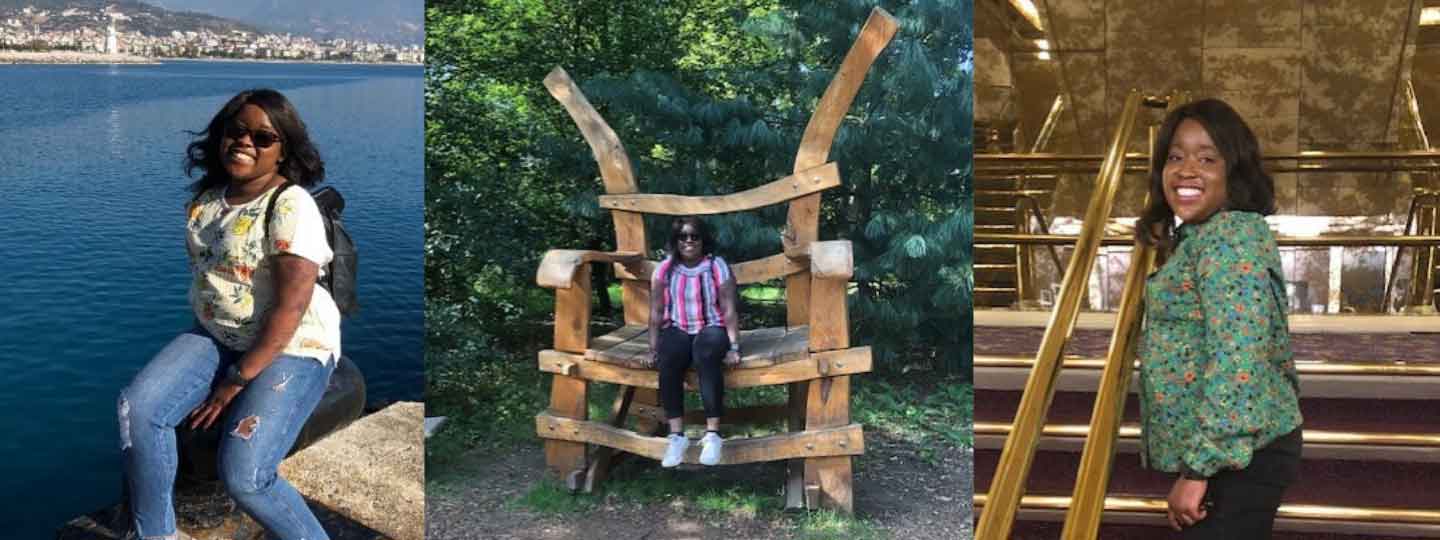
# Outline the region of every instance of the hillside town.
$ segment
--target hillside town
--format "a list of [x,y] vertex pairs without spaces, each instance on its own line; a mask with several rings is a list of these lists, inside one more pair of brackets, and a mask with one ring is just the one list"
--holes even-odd
[[153,13],[127,14],[111,6],[105,9],[87,9],[45,10],[29,7],[0,12],[0,51],[48,51],[130,56],[152,59],[180,58],[191,59],[245,59],[279,61],[299,61],[420,64],[424,61],[423,47],[416,45],[399,45],[342,39],[318,40],[303,36],[265,33],[237,25],[215,24],[222,19],[211,19],[194,29],[166,28]]

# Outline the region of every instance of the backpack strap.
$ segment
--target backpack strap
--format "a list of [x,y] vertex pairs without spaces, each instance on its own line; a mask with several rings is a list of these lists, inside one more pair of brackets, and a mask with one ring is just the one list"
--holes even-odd
[[272,245],[269,241],[270,231],[273,221],[274,209],[277,200],[282,193],[291,187],[298,184],[288,179],[272,192],[267,203],[264,216],[264,229],[265,247]]

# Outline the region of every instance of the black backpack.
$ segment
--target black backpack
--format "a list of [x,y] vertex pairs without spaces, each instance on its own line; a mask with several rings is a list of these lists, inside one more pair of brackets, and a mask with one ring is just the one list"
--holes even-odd
[[[333,253],[332,261],[327,265],[325,275],[317,280],[330,294],[342,316],[351,316],[360,309],[357,297],[358,254],[354,243],[340,219],[346,203],[338,190],[327,186],[310,194],[320,211],[326,230],[326,239]],[[272,193],[266,208],[264,233],[268,236],[274,207],[279,194],[295,184],[288,181]]]

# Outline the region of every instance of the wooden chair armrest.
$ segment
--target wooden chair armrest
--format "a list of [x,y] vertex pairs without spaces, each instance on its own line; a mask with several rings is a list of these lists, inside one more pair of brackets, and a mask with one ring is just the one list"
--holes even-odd
[[573,284],[575,273],[581,265],[593,262],[605,262],[631,264],[643,261],[643,255],[637,252],[606,252],[590,250],[551,250],[546,252],[537,271],[536,280],[539,286],[554,289],[569,289]]
[[808,245],[807,254],[809,258],[810,270],[814,278],[821,279],[843,279],[848,280],[853,274],[854,269],[853,260],[853,247],[851,242],[846,240],[812,242]]

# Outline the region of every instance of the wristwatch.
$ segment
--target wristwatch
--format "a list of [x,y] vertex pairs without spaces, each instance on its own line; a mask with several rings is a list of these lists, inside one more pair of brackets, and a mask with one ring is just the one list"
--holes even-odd
[[740,347],[738,343],[731,343],[729,349],[729,350],[738,354],[740,351]]
[[225,382],[239,387],[244,388],[252,379],[244,377],[240,370],[238,363],[230,365],[226,373]]
[[1182,464],[1179,476],[1184,479],[1189,480],[1205,481],[1209,478],[1193,470],[1187,465]]

